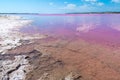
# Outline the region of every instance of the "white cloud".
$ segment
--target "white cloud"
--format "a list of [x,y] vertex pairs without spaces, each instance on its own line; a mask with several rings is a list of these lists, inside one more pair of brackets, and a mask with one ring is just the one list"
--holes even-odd
[[[74,10],[74,12],[90,12],[96,10],[98,7],[106,5],[104,3],[99,1],[100,0],[81,0],[87,3],[84,4],[82,5],[71,4],[73,3],[69,4],[67,4],[69,3],[63,2],[66,3],[66,4],[67,5],[59,9],[72,10]],[[88,5],[88,3],[89,3],[89,4]]]
[[99,6],[103,6],[105,4],[101,2],[100,2],[96,4]]
[[120,3],[120,0],[113,0],[110,2],[119,3]]
[[90,2],[97,2],[97,0],[85,0],[83,1]]
[[90,5],[85,4],[80,6],[79,5],[78,10],[81,12],[89,12],[95,9],[95,7]]
[[55,3],[52,2],[50,2],[49,5],[51,6]]
[[60,8],[61,9],[68,10],[72,10],[74,12],[87,12],[93,10],[95,8],[93,6],[85,4],[83,5],[78,6],[74,4],[68,4],[64,7]]
[[61,9],[67,9],[71,10],[76,8],[77,6],[74,4],[68,4],[63,8]]
[[81,1],[89,3],[93,5],[96,4],[97,0],[83,0]]
[[93,5],[102,6],[104,5],[104,3],[99,1],[100,0],[84,0],[82,1],[87,2]]
[[79,7],[81,8],[79,9],[86,9],[90,7],[87,5],[83,5]]
[[69,2],[64,2],[64,4],[67,4]]

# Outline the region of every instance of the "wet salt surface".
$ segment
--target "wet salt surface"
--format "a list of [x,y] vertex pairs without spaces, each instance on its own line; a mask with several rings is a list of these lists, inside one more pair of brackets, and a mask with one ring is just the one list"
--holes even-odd
[[31,15],[23,16],[32,19],[34,21],[32,25],[33,26],[26,27],[20,30],[23,32],[32,33],[40,33],[50,35],[59,36],[59,38],[65,37],[68,38],[75,38],[73,39],[79,38],[90,42],[97,43],[105,45],[112,47],[120,47],[120,24],[119,22],[120,14],[78,14],[80,15],[76,14],[78,15]]

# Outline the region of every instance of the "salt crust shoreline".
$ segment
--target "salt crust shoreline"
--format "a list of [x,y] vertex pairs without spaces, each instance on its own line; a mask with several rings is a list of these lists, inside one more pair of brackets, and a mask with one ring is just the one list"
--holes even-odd
[[[29,40],[30,42],[34,39],[46,38],[45,37],[45,36],[38,35],[40,34],[30,36],[30,35],[20,33],[19,30],[19,29],[23,27],[31,24],[32,22],[32,20],[27,20],[23,19],[19,16],[9,15],[1,15],[0,18],[0,55],[2,55],[6,54],[8,50],[13,49],[23,44],[22,43],[21,41]],[[0,60],[0,80],[24,80],[25,78],[26,73],[23,71],[25,70],[30,66],[28,62],[24,57],[26,56],[24,55],[18,55],[20,56],[15,56],[15,60]],[[7,73],[13,70],[14,70],[15,70],[15,71],[8,75]],[[19,69],[15,69],[17,68],[18,65],[19,67]],[[19,66],[20,65],[22,66]]]
[[33,35],[24,34],[19,32],[20,28],[24,27],[31,24],[32,22],[32,20],[27,20],[23,19],[19,16],[15,16],[11,15],[7,16],[9,15],[3,15],[5,16],[0,16],[0,54],[3,54],[7,52],[7,50],[12,49],[18,46],[22,45],[21,42],[23,40],[28,40],[37,39],[44,38],[45,36],[37,34]]

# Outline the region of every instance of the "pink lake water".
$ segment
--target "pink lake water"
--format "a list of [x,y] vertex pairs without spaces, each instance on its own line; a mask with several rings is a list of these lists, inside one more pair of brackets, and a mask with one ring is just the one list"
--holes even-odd
[[75,14],[77,15],[73,14],[69,15],[21,15],[26,18],[34,20],[32,25],[21,29],[22,32],[33,33],[33,34],[38,33],[49,35],[59,36],[57,37],[61,38],[65,37],[66,39],[70,38],[77,39],[82,39],[89,42],[94,43],[100,44],[111,47],[115,48],[119,48],[120,46],[120,14]]

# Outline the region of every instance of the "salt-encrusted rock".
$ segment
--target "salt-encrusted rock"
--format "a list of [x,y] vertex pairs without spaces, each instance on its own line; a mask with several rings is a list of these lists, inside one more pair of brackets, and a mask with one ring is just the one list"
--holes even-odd
[[15,59],[13,60],[3,60],[1,64],[2,66],[0,69],[1,70],[0,75],[1,73],[0,80],[24,80],[25,78],[25,76],[26,72],[25,72],[30,65],[29,64],[26,58],[25,60],[25,57],[27,56],[23,55],[18,55],[20,56],[15,56]]

